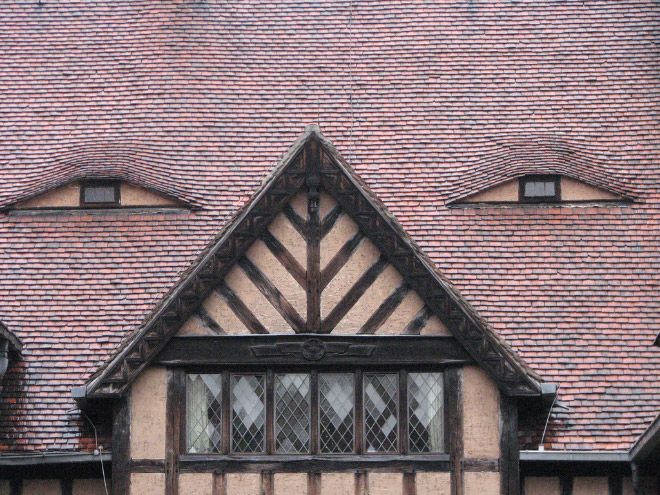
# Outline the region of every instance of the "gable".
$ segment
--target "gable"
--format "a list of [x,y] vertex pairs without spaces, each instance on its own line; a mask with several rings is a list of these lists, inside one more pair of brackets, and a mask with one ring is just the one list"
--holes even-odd
[[[299,192],[264,230],[184,325],[177,335],[235,335],[257,333],[287,334],[308,332],[312,328],[307,316],[308,297],[305,274],[308,257],[313,249],[308,235],[310,218],[307,208],[309,198],[307,192]],[[342,209],[330,194],[322,191],[319,196],[319,221],[321,228],[319,244],[320,304],[320,333],[397,335],[410,334],[450,335],[446,328],[392,264],[384,261],[385,255],[361,230],[349,214]]]
[[[76,181],[49,190],[15,204],[14,208],[18,210],[45,209],[71,209],[87,207],[81,203],[81,192],[82,182]],[[117,181],[119,200],[118,207],[176,207],[182,205],[177,200],[155,191],[123,181]]]
[[[400,298],[402,282],[429,308],[429,317],[435,316],[508,395],[540,395],[541,389],[538,379],[503,341],[496,336],[433,266],[380,203],[345,163],[331,144],[322,137],[316,127],[310,127],[296,143],[257,193],[212,242],[173,290],[139,329],[125,341],[115,354],[89,381],[86,390],[87,397],[113,396],[123,393],[135,378],[182,328],[191,329],[190,317],[200,318],[200,307],[206,312],[218,311],[213,319],[219,328],[233,317],[249,330],[263,333],[268,331],[262,320],[283,333],[297,330],[315,334],[346,331],[356,332],[374,326],[373,321],[393,316],[377,310],[391,297]],[[267,232],[295,237],[294,230],[306,230],[307,240],[305,245],[282,238],[301,266],[305,250],[305,320],[297,319],[289,307],[286,318],[279,309],[285,305],[279,289],[270,286],[254,268],[255,253]],[[343,236],[358,230],[370,241],[358,243],[357,250],[337,272],[348,270],[338,278],[328,281],[324,275],[333,262],[332,249],[325,250],[322,269],[322,214],[324,221],[330,213],[320,213],[322,203],[324,211],[335,211],[331,201],[322,198],[325,192],[350,218]],[[243,312],[243,318],[235,311],[226,311],[228,305],[246,306],[244,298],[251,305],[250,312],[257,312],[256,322]],[[309,219],[301,225],[289,211],[303,211],[304,200],[300,193],[306,194]],[[381,276],[385,277],[375,300],[371,301],[369,292]],[[385,328],[398,332],[401,325],[389,324]],[[413,320],[422,330],[421,317]],[[291,270],[299,278],[303,278],[299,270]],[[214,324],[208,319],[204,322],[212,328]],[[262,296],[268,300],[269,305],[263,304]],[[334,244],[341,244],[341,237]]]

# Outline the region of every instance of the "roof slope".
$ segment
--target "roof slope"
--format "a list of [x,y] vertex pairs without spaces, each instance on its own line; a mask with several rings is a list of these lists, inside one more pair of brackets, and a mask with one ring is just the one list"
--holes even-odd
[[[626,450],[660,410],[660,349],[651,344],[658,333],[660,150],[656,115],[659,66],[654,41],[660,6],[652,0],[562,2],[380,1],[195,2],[142,0],[30,2],[8,0],[1,4],[0,109],[0,198],[3,205],[35,192],[52,177],[66,177],[68,163],[112,163],[126,156],[128,169],[146,184],[200,206],[200,211],[0,215],[0,319],[22,340],[24,361],[8,371],[0,400],[1,449],[81,449],[91,445],[81,419],[71,413],[70,387],[81,385],[143,319],[253,191],[307,124],[316,122],[405,229],[485,319],[546,380],[561,383],[559,400],[571,409],[552,416],[545,448]],[[568,144],[600,159],[588,167],[593,179],[634,198],[633,204],[602,207],[446,208],[445,203],[473,191],[478,177],[489,176],[494,148],[532,136]]]

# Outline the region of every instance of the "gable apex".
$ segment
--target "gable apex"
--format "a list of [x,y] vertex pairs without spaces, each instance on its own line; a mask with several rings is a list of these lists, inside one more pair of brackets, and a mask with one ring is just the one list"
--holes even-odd
[[321,191],[329,194],[379,250],[384,263],[389,263],[402,275],[407,285],[419,294],[425,304],[466,350],[490,374],[506,395],[541,395],[540,381],[519,358],[483,321],[407,235],[395,219],[356,174],[316,126],[309,126],[289,150],[251,199],[236,213],[139,329],[126,339],[108,362],[103,365],[87,384],[87,397],[115,396],[124,393],[135,378],[149,364],[218,285],[279,213],[302,191],[306,193],[310,217],[316,212],[316,221],[302,227],[317,231],[316,254],[308,255],[306,278],[307,303],[306,322],[296,325],[295,332],[321,334],[332,332],[331,318],[322,318],[320,306],[321,281],[318,257],[318,210]]

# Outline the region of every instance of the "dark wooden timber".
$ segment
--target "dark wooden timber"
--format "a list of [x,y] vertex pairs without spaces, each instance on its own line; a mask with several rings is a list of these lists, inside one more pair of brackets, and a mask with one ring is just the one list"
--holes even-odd
[[218,335],[222,335],[226,333],[219,324],[219,323],[210,316],[204,308],[201,304],[196,314],[197,316],[209,330]]
[[286,205],[282,211],[286,217],[298,232],[303,238],[303,239],[307,239],[308,235],[308,225],[306,221],[296,213],[294,209],[290,205]]
[[114,495],[124,495],[130,492],[130,405],[127,397],[124,397],[115,402],[113,410],[112,445],[112,491]]
[[320,227],[320,235],[322,239],[331,231],[339,217],[341,216],[342,210],[340,206],[336,205],[322,220]]
[[[477,459],[470,458],[461,460],[462,472],[496,472],[500,471],[500,463],[498,459]],[[509,493],[507,492],[500,492],[503,493]]]
[[355,400],[354,415],[355,419],[354,426],[354,450],[355,454],[360,455],[364,453],[364,445],[365,441],[364,428],[364,378],[362,369],[358,369],[355,373],[355,381],[354,385],[355,389]]
[[413,320],[407,325],[402,334],[409,335],[419,335],[421,331],[428,321],[432,314],[431,310],[425,305],[415,316]]
[[306,289],[306,271],[298,262],[295,258],[278,239],[274,236],[266,229],[262,235],[262,239],[271,252],[280,262],[303,289]]
[[226,455],[231,452],[231,395],[230,372],[225,370],[222,374],[222,420],[222,453]]
[[518,437],[518,407],[515,399],[500,395],[500,418],[501,425],[500,450],[501,492],[511,495],[520,495],[520,489],[519,444]]
[[360,334],[374,334],[397,308],[408,292],[409,288],[407,284],[404,283],[394,290],[381,304],[363,325],[361,329],[357,332]]
[[137,473],[161,473],[165,472],[166,468],[166,461],[161,460],[143,459],[132,459],[130,462],[130,471]]
[[561,475],[559,479],[560,483],[560,491],[561,495],[572,495],[573,491],[573,477],[570,475]]
[[73,480],[69,478],[65,479],[60,480],[60,491],[61,495],[72,495],[73,493]]
[[[416,495],[415,476],[415,472],[408,472],[403,474],[403,486],[402,495]],[[422,495],[424,494],[419,494]]]
[[463,429],[462,414],[462,399],[461,370],[457,368],[450,368],[444,374],[445,404],[447,413],[446,416],[446,430],[448,433],[450,463],[451,495],[463,495],[463,468],[462,464],[463,452],[463,442],[462,433]]
[[304,321],[290,303],[274,285],[248,258],[244,257],[238,263],[244,272],[271,304],[289,324],[296,333],[304,333],[306,325]]
[[321,333],[330,333],[357,302],[383,271],[386,267],[388,263],[386,259],[381,256],[354,284],[321,323]]
[[274,416],[275,403],[274,398],[274,374],[273,370],[268,370],[266,374],[266,383],[265,400],[266,412],[265,417],[266,421],[265,432],[266,433],[265,440],[265,452],[268,454],[275,454],[275,449]]
[[449,472],[449,456],[445,454],[423,455],[328,455],[252,455],[216,456],[191,454],[181,456],[180,463],[180,469],[182,473],[202,473],[210,471],[232,473],[256,473],[265,471],[289,473],[324,472],[354,472],[358,470],[363,470],[383,472],[395,472],[428,471]]
[[178,495],[178,461],[182,446],[183,414],[183,410],[185,403],[185,376],[183,371],[179,369],[168,370],[168,383],[166,405],[166,428],[165,477],[166,493],[169,495]]
[[310,412],[310,452],[313,454],[318,454],[320,447],[320,440],[319,436],[320,432],[319,417],[319,394],[318,371],[314,370],[310,372],[310,396],[311,400],[310,403],[311,407]]
[[300,365],[309,366],[389,366],[448,365],[469,363],[473,361],[453,337],[437,336],[363,336],[315,335],[264,335],[228,336],[209,336],[173,337],[155,361],[160,364],[170,366],[215,366],[224,368],[234,366],[271,366],[275,365],[292,366]]
[[212,484],[213,482],[212,491],[212,495],[227,495],[226,485],[225,480],[225,475],[222,473],[213,473],[213,477]]
[[306,287],[307,291],[307,333],[318,333],[321,327],[320,304],[321,291],[320,280],[320,241],[321,235],[320,231],[319,208],[320,194],[319,190],[320,182],[320,149],[318,143],[310,142],[306,148],[304,156],[306,161],[307,174],[306,183],[308,190],[308,221]]
[[[321,495],[322,483],[321,472],[309,472],[308,475],[308,495]],[[293,495],[292,493],[287,495]]]
[[266,495],[275,495],[274,490],[274,477],[272,471],[262,471],[261,476],[261,494]]
[[368,473],[364,471],[358,471],[355,475],[355,495],[369,495],[368,480]]
[[403,454],[407,454],[409,450],[408,437],[408,428],[407,383],[407,373],[405,370],[401,370],[398,377],[399,381],[398,386],[398,426],[399,452]]
[[227,303],[242,322],[252,333],[261,334],[268,334],[267,330],[249,309],[231,289],[226,284],[221,283],[216,290],[216,291]]
[[609,492],[608,495],[622,495],[623,491],[623,479],[621,475],[610,475],[608,478],[608,488]]
[[325,288],[335,276],[348,261],[353,253],[357,248],[364,237],[359,231],[355,235],[350,238],[339,250],[327,264],[321,274],[321,291]]

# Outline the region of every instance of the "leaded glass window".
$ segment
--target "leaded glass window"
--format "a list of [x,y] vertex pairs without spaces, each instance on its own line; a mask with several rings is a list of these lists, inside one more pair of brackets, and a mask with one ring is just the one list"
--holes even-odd
[[354,381],[353,374],[348,373],[336,374],[329,374],[321,373],[319,377],[319,414],[320,436],[320,452],[325,453],[352,453],[354,449]]
[[186,390],[187,402],[186,416],[187,420],[187,445],[189,453],[221,453],[222,414],[222,385],[221,374],[188,374],[187,379],[187,386]]
[[310,384],[310,374],[277,374],[275,381],[275,428],[276,450],[279,453],[293,454],[298,453],[308,453],[310,440],[310,407],[311,403]]
[[369,453],[382,453],[397,452],[398,445],[398,374],[366,374],[364,380],[364,416],[365,438],[365,451]]
[[408,408],[409,448],[411,453],[419,453],[442,452],[444,448],[443,415],[443,394],[442,375],[438,373],[409,373],[407,386],[408,396]]
[[236,374],[231,376],[232,444],[232,451],[239,453],[260,453],[265,452],[265,426],[266,418],[265,383],[265,374]]

